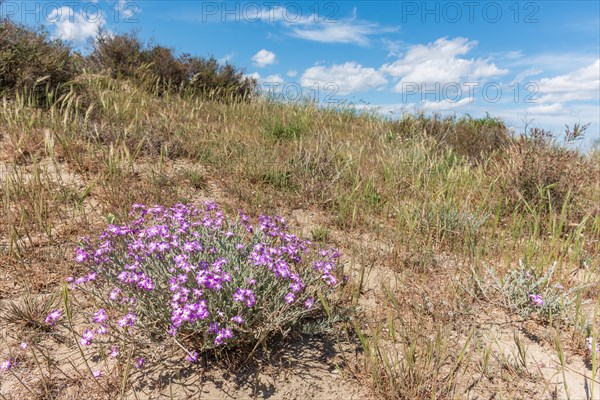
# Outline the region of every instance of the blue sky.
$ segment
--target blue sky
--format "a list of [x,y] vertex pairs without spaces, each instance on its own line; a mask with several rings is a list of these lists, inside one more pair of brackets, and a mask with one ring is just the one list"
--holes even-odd
[[42,23],[55,35],[85,50],[87,41],[101,29],[110,32],[138,31],[141,38],[173,47],[176,51],[214,57],[234,64],[259,79],[265,89],[273,89],[283,98],[292,100],[300,95],[313,97],[324,103],[347,102],[362,108],[373,108],[386,115],[396,116],[406,112],[424,111],[430,113],[482,116],[488,113],[502,118],[519,133],[526,122],[562,134],[565,124],[591,123],[584,147],[600,137],[600,2],[590,1],[254,1],[247,2],[177,1],[69,1],[41,2],[4,0],[2,13],[29,24]]

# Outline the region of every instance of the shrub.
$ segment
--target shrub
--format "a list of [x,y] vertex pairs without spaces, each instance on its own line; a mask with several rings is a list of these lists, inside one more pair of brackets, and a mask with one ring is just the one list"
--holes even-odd
[[552,134],[542,129],[532,128],[527,136],[522,136],[511,144],[497,166],[497,171],[501,177],[502,186],[507,203],[507,209],[511,211],[520,204],[530,208],[537,213],[548,214],[551,210],[560,213],[564,207],[567,212],[569,220],[580,222],[588,207],[582,204],[578,204],[582,192],[599,178],[598,173],[588,161],[581,154],[556,144]]
[[257,83],[255,79],[246,76],[240,71],[230,64],[220,65],[215,58],[204,59],[187,54],[183,54],[179,59],[180,63],[186,66],[188,81],[186,85],[187,91],[194,95],[201,95],[210,99],[231,101],[246,100],[250,99],[255,93]]
[[220,65],[214,57],[206,59],[186,54],[176,57],[172,49],[159,45],[148,47],[134,33],[114,35],[100,35],[94,44],[94,48],[88,59],[89,64],[97,71],[104,71],[114,78],[120,77],[134,78],[140,83],[146,84],[152,90],[158,89],[158,95],[167,92],[185,92],[194,96],[201,96],[217,101],[248,99],[254,94],[257,82],[253,79],[245,76],[243,72],[228,64]]
[[73,61],[69,47],[58,40],[51,40],[43,29],[35,30],[12,22],[6,19],[0,19],[0,95],[13,95],[24,90],[33,93],[36,99],[43,101],[54,91],[74,77],[77,69]]
[[200,209],[190,205],[176,205],[170,208],[134,205],[131,216],[136,218],[130,225],[109,225],[95,246],[89,241],[77,249],[76,260],[90,268],[86,276],[70,281],[97,300],[97,308],[90,322],[91,326],[82,333],[81,342],[87,347],[94,343],[101,349],[108,349],[124,337],[139,335],[156,339],[171,336],[186,350],[189,359],[195,360],[198,351],[258,344],[275,334],[295,328],[308,319],[319,319],[339,284],[335,266],[340,253],[333,249],[317,249],[309,242],[289,233],[284,220],[279,217],[260,216],[258,226],[251,225],[247,216],[242,213],[237,221],[228,220],[222,211],[213,203],[205,203]]
[[150,65],[150,70],[153,77],[157,82],[159,93],[180,91],[188,82],[188,67],[174,56],[172,49],[157,45],[142,52],[142,60]]
[[93,44],[93,49],[87,59],[92,68],[99,72],[107,72],[112,78],[123,77],[134,77],[136,72],[142,65],[142,57],[143,45],[139,38],[133,33],[115,35],[103,34],[98,35]]

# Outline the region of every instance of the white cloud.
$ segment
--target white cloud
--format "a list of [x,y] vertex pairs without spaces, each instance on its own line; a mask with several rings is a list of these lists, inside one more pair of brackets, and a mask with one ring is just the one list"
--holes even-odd
[[561,102],[577,100],[585,100],[598,99],[600,92],[600,58],[593,63],[570,73],[550,78],[543,78],[538,81],[539,91],[543,95],[539,100],[543,102]]
[[93,14],[83,13],[82,11],[76,12],[70,7],[64,6],[52,10],[48,17],[48,23],[55,26],[54,36],[66,41],[83,42],[90,38],[94,38],[98,35],[100,28],[104,25],[106,21],[101,13]]
[[372,68],[365,67],[355,62],[347,62],[345,63],[328,67],[322,66],[317,66],[307,69],[303,74],[300,81],[303,86],[311,86],[317,81],[321,86],[328,83],[337,85],[338,94],[346,94],[356,92],[362,92],[375,89],[380,89],[387,84],[387,80],[382,73]]
[[292,28],[292,35],[302,39],[325,43],[351,43],[366,47],[369,43],[369,36],[386,32],[390,32],[391,28],[381,28],[378,24],[351,20],[343,20],[336,23],[314,23]]
[[454,82],[459,83],[469,81],[477,81],[506,74],[508,70],[499,68],[489,60],[480,58],[470,59],[460,57],[472,50],[479,42],[460,37],[450,40],[444,37],[426,45],[413,45],[403,57],[392,63],[385,64],[381,67],[381,71],[400,79],[395,90],[401,92],[404,83],[438,83],[442,84]]
[[433,101],[425,100],[420,104],[419,108],[424,111],[444,111],[454,109],[465,105],[469,103],[473,100],[467,97],[461,99],[457,101],[444,100],[440,101]]
[[134,22],[131,18],[138,13],[142,11],[141,10],[138,4],[134,2],[131,2],[127,0],[118,0],[115,6],[115,11],[117,11],[121,20],[129,20],[129,22]]
[[287,72],[287,76],[292,77],[296,77],[298,73],[297,70],[293,69]]
[[524,54],[519,51],[519,56],[512,59],[506,57],[505,65],[512,68],[520,68],[524,67],[529,68],[540,69],[546,72],[551,72],[557,74],[564,74],[569,72],[573,65],[588,65],[594,63],[599,57],[592,52],[578,53],[573,52],[551,53]]
[[562,113],[564,110],[563,104],[559,103],[553,103],[551,104],[542,104],[534,106],[527,108],[527,114],[541,114],[543,115],[550,114]]
[[526,84],[525,83],[525,78],[541,74],[543,70],[535,68],[530,68],[521,72],[515,77],[514,82],[516,82],[522,85]]
[[382,39],[382,43],[384,46],[388,51],[387,57],[394,57],[396,58],[401,56],[401,52],[402,48],[406,46],[404,42],[400,41],[394,41],[387,39],[383,38],[385,39]]
[[279,74],[275,74],[264,77],[263,77],[257,72],[256,72],[249,74],[245,76],[256,79],[257,82],[262,85],[263,84],[268,84],[273,86],[283,84],[284,80]]
[[262,68],[268,65],[273,65],[276,61],[276,57],[275,53],[272,52],[265,49],[263,49],[259,51],[252,57],[255,66]]
[[234,59],[234,53],[230,53],[218,59],[218,63],[220,64],[224,64],[229,63]]
[[272,85],[278,85],[283,83],[284,81],[284,79],[278,74],[275,74],[267,76],[263,78],[262,77],[262,82],[271,84]]
[[355,8],[351,17],[341,19],[329,18],[325,15],[327,6],[323,8],[323,15],[302,15],[301,13],[295,14],[287,8],[279,7],[274,7],[269,11],[263,11],[261,14],[262,21],[272,23],[276,22],[281,24],[288,29],[290,34],[295,37],[307,40],[325,43],[335,43],[356,44],[362,46],[367,46],[370,42],[370,36],[391,32],[395,32],[399,28],[391,27],[383,27],[376,23],[358,19]]

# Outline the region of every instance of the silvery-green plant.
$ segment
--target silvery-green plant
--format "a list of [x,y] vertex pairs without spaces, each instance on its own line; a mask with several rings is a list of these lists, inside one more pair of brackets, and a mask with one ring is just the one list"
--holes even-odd
[[527,267],[522,260],[519,260],[519,268],[508,273],[502,280],[496,277],[493,271],[489,271],[496,289],[502,294],[510,308],[522,317],[527,317],[533,313],[543,316],[546,320],[559,319],[565,321],[571,321],[574,315],[575,293],[581,289],[581,285],[566,291],[560,283],[552,281],[557,263],[553,263],[546,273],[538,275],[533,269]]

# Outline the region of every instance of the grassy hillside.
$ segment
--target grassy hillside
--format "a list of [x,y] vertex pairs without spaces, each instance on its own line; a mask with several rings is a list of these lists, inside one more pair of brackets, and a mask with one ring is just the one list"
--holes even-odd
[[[154,64],[142,64],[129,74],[112,74],[104,69],[81,69],[56,89],[35,78],[32,86],[4,93],[0,115],[0,294],[2,316],[0,360],[14,353],[6,349],[27,337],[30,343],[39,343],[39,360],[26,362],[0,379],[2,398],[62,398],[80,377],[64,383],[46,332],[35,324],[51,307],[40,299],[59,292],[65,278],[82,269],[71,260],[79,237],[97,235],[109,223],[128,223],[131,204],[166,205],[214,199],[230,214],[241,208],[254,217],[262,213],[283,215],[296,232],[315,242],[335,245],[342,253],[343,272],[350,277],[342,292],[340,307],[354,308],[354,313],[321,339],[339,349],[336,367],[345,382],[359,383],[373,397],[406,399],[488,397],[494,392],[502,398],[552,398],[580,392],[580,388],[555,383],[555,375],[570,383],[584,373],[598,396],[597,354],[585,347],[588,336],[595,344],[598,334],[600,243],[600,153],[582,155],[559,146],[558,140],[538,128],[518,137],[511,137],[502,121],[492,118],[450,118],[416,115],[397,120],[346,110],[325,109],[309,103],[283,104],[249,96],[212,98],[195,90],[166,90],[161,76],[143,74]],[[100,385],[83,385],[81,390],[103,399],[116,387],[132,396],[136,381],[121,369]],[[550,374],[534,362],[542,357],[557,360]]]

